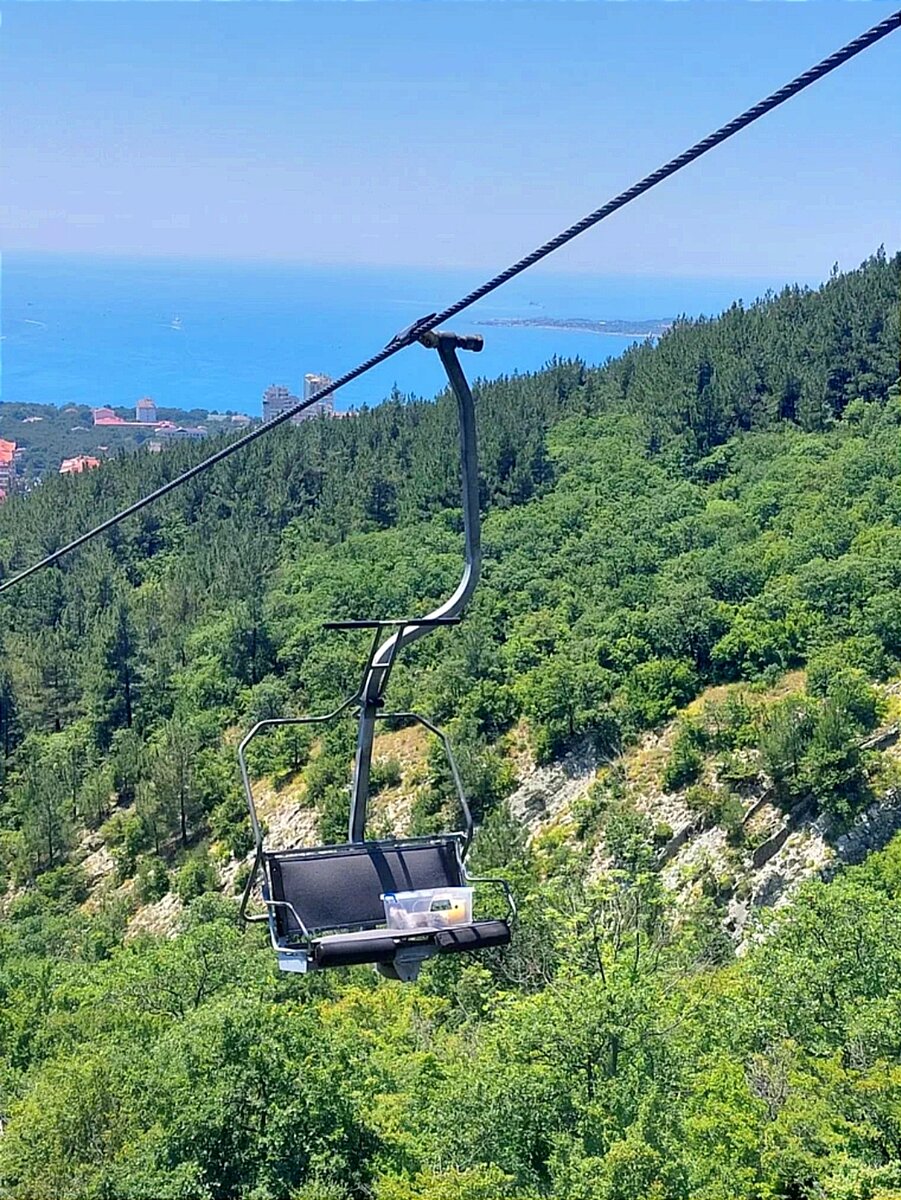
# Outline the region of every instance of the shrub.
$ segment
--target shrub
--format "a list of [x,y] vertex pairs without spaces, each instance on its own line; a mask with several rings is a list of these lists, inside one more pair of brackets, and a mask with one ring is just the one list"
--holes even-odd
[[716,763],[716,770],[718,777],[732,789],[741,791],[752,786],[759,780],[760,772],[756,760],[740,753],[732,752],[724,756]]
[[816,718],[816,706],[806,697],[790,696],[771,705],[761,724],[759,746],[761,762],[773,782],[777,798],[783,802],[790,802],[797,797],[801,785],[800,774],[802,759],[812,736]]
[[700,747],[702,732],[690,722],[682,722],[675,737],[670,755],[662,773],[662,784],[666,791],[674,791],[695,782],[700,776],[703,766],[703,757]]
[[705,824],[717,824],[724,828],[732,836],[741,828],[744,813],[744,809],[739,799],[728,790],[714,788],[703,785],[696,785],[688,789],[686,796],[686,802],[689,808],[700,816]]
[[246,885],[252,869],[250,863],[244,863],[239,866],[235,873],[233,884],[233,892],[238,895],[242,894]]
[[84,871],[81,867],[73,864],[68,864],[45,872],[37,878],[36,888],[41,894],[66,909],[72,909],[87,899],[89,891]]
[[576,832],[580,839],[584,839],[599,827],[613,802],[624,799],[626,794],[624,773],[621,764],[618,763],[606,769],[572,805],[572,815],[576,823]]
[[627,722],[639,728],[656,726],[674,714],[677,709],[688,702],[697,691],[698,679],[692,664],[681,660],[665,659],[654,659],[636,666],[627,676],[622,694],[626,712]]
[[697,784],[688,788],[685,797],[685,801],[690,810],[706,820],[715,821],[720,805],[719,793],[713,787]]
[[713,750],[732,750],[748,747],[756,744],[758,734],[754,711],[743,693],[730,691],[722,701],[711,701],[706,704],[703,711],[704,728],[708,743]]
[[884,678],[888,670],[886,655],[881,641],[875,635],[870,634],[848,638],[841,642],[835,643],[813,653],[808,660],[807,671],[807,689],[811,694],[823,696],[829,694],[829,683],[836,676],[851,670],[858,672],[865,678]]
[[728,791],[720,793],[721,799],[716,822],[726,831],[729,842],[734,845],[743,840],[743,831],[744,807],[739,799],[734,793]]
[[836,667],[832,664],[824,665],[822,658],[815,670],[808,676],[807,689],[810,694],[820,696],[845,713],[861,731],[868,731],[875,727],[882,713],[884,705],[881,697],[869,683],[863,672],[858,669],[846,666]]
[[735,878],[729,872],[716,873],[712,869],[704,872],[701,881],[702,894],[718,902],[726,900],[733,892],[735,888]]
[[101,828],[101,836],[109,848],[115,863],[118,881],[121,882],[133,875],[136,868],[138,854],[150,847],[146,828],[139,816],[132,814],[116,813]]
[[324,746],[317,757],[312,760],[306,769],[305,776],[307,801],[318,810],[320,836],[324,842],[345,841],[349,814],[349,762],[341,747],[337,745]]
[[631,872],[649,869],[653,862],[653,827],[648,817],[626,800],[612,805],[604,822],[603,835],[605,849],[612,860],[614,867]]
[[212,811],[210,818],[210,827],[213,837],[225,845],[231,855],[236,858],[243,857],[252,846],[253,840],[246,803],[243,795],[236,791],[231,791]]
[[400,763],[395,757],[372,761],[370,776],[370,790],[374,794],[386,788],[396,787],[400,784],[402,776]]
[[834,702],[828,701],[818,719],[808,746],[804,754],[799,773],[799,781],[814,797],[822,810],[842,820],[849,818],[863,806],[869,798],[863,761],[858,745],[859,731],[850,715]]
[[656,846],[664,846],[672,839],[674,832],[672,826],[665,822],[659,822],[654,826],[653,835],[653,839]]
[[156,902],[169,892],[170,885],[169,874],[164,864],[158,857],[144,858],[138,868],[136,878],[136,893],[141,903],[148,904]]
[[218,873],[206,850],[196,852],[187,858],[179,870],[176,879],[176,893],[183,904],[187,904],[204,893],[216,890],[219,885]]

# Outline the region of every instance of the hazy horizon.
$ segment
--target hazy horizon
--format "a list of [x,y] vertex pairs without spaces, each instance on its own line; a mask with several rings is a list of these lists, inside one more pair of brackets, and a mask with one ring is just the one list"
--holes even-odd
[[[80,258],[98,261],[167,265],[185,267],[195,264],[206,267],[212,265],[243,267],[333,269],[337,272],[353,272],[384,273],[394,271],[425,275],[437,272],[447,275],[471,276],[480,271],[507,264],[483,264],[473,266],[394,262],[376,262],[279,255],[204,253],[167,254],[145,253],[130,249],[118,250],[19,248],[0,249],[0,262],[5,258]],[[588,265],[557,268],[550,263],[540,263],[529,270],[529,276],[564,279],[621,280],[636,278],[647,281],[659,280],[737,283],[757,282],[768,286],[778,271],[756,276],[741,272],[735,273],[674,272],[643,270],[610,271]],[[815,286],[827,279],[836,260],[832,260],[822,271],[812,271],[803,275],[785,270],[785,284],[797,282]],[[881,248],[877,244],[858,261],[838,264],[841,271],[854,269]],[[885,253],[890,255],[896,252],[895,247],[885,246]]]

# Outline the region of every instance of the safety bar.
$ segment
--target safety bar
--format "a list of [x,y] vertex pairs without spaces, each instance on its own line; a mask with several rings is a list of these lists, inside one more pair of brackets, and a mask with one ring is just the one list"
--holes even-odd
[[249,922],[259,922],[269,920],[268,916],[261,914],[247,914],[247,907],[263,856],[263,836],[255,806],[252,787],[246,760],[246,750],[249,744],[263,728],[311,724],[321,724],[331,721],[354,704],[356,697],[350,697],[330,713],[322,716],[304,717],[268,718],[257,722],[239,743],[237,757],[254,839],[255,853],[250,873],[246,882],[239,909],[240,917]]
[[435,735],[442,744],[450,770],[465,824],[461,864],[470,846],[474,832],[474,824],[471,812],[466,798],[461,776],[448,737],[441,729],[419,714],[411,711],[403,712],[379,712],[375,714],[375,720],[404,719],[416,721]]
[[511,916],[511,920],[515,919],[517,915],[517,910],[514,896],[509,882],[501,878],[474,876],[469,874],[466,870],[464,864],[464,875],[467,883],[493,884],[501,888],[504,893]]

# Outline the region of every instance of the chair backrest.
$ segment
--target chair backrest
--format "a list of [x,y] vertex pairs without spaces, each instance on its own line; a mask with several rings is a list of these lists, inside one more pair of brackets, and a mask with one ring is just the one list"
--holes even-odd
[[[310,932],[375,926],[383,923],[385,914],[381,895],[386,892],[462,886],[463,882],[459,835],[416,840],[357,843],[306,850],[281,852],[266,855],[272,900],[290,903]],[[299,933],[300,929],[290,909],[278,903],[274,908],[278,935],[284,937]]]

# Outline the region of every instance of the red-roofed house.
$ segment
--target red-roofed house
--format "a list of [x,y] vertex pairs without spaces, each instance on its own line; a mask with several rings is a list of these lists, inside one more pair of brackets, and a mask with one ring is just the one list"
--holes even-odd
[[120,425],[125,424],[124,420],[120,417],[111,409],[107,407],[92,409],[93,425]]
[[96,458],[88,456],[77,456],[75,457],[63,460],[59,469],[59,474],[80,473],[86,470],[100,468],[101,462]]

